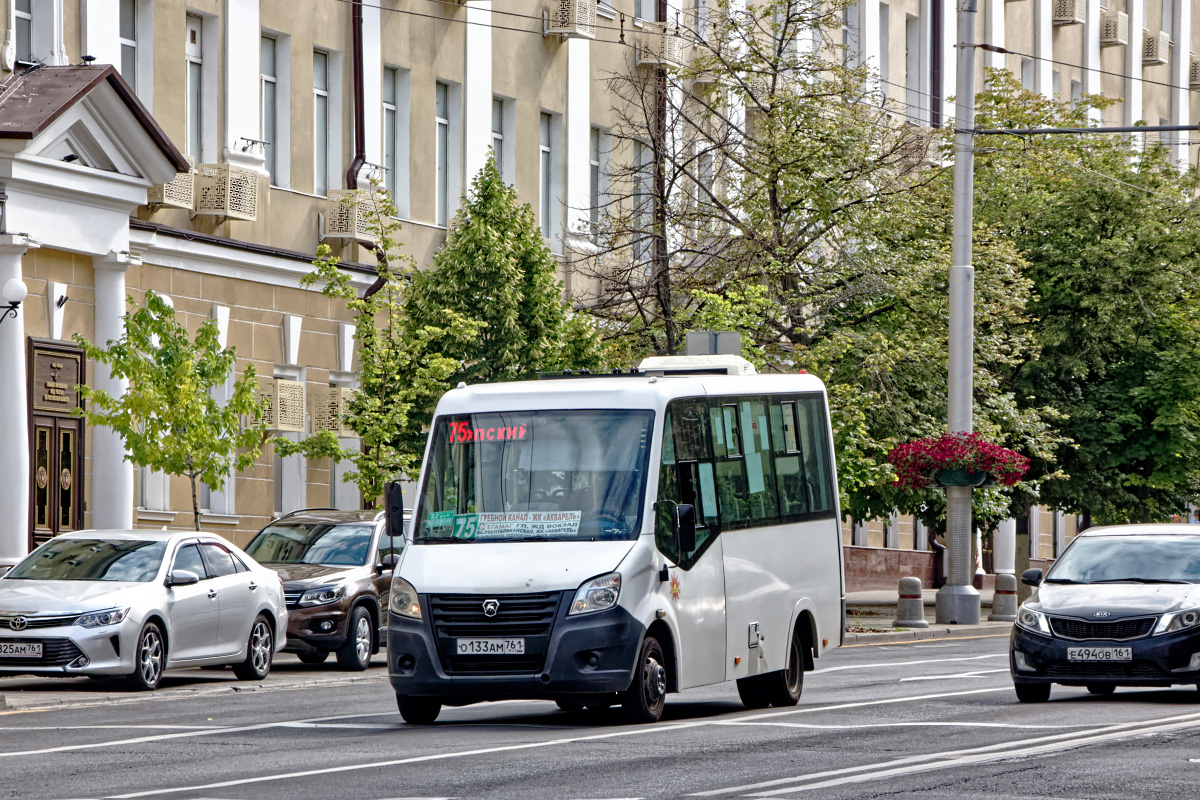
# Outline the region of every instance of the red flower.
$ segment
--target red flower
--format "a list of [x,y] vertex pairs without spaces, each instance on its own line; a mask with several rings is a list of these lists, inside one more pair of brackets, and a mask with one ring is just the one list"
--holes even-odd
[[1016,452],[984,440],[976,433],[953,433],[934,439],[920,439],[897,446],[889,455],[889,461],[894,467],[897,477],[894,486],[907,489],[928,488],[937,473],[943,470],[962,470],[988,473],[995,482],[1005,486],[1012,486],[1022,478],[1029,466],[1029,459]]

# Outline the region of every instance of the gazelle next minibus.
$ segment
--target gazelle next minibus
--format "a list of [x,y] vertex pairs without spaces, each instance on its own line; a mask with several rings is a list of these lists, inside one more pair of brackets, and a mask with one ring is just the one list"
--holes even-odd
[[606,708],[619,702],[630,722],[658,721],[667,693],[736,679],[741,700],[750,708],[795,705],[814,658],[842,642],[844,593],[836,470],[824,385],[810,375],[758,375],[749,363],[735,356],[652,358],[630,373],[472,386],[461,385],[441,398],[432,422],[410,534],[390,589],[387,664],[401,715],[410,723],[432,723],[443,706],[502,699],[548,699],[569,710]]

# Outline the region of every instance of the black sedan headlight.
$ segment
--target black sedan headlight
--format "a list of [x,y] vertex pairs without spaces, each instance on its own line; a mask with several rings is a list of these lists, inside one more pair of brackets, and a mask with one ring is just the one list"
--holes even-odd
[[1038,611],[1023,606],[1018,610],[1017,620],[1017,624],[1021,627],[1034,632],[1049,636],[1051,633],[1048,621],[1046,615]]
[[1193,609],[1185,611],[1168,613],[1161,615],[1152,635],[1158,635],[1177,632],[1194,628],[1200,625],[1200,609]]

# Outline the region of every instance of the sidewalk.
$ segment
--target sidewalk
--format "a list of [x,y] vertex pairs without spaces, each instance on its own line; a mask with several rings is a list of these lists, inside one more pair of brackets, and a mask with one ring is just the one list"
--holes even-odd
[[930,627],[907,629],[894,627],[899,592],[894,589],[850,592],[846,596],[846,624],[845,645],[875,644],[945,638],[991,636],[998,637],[1007,635],[1011,629],[1012,622],[988,622],[987,618],[991,611],[994,591],[986,589],[980,591],[981,603],[980,623],[976,625],[936,625],[936,589],[923,589],[924,616]]

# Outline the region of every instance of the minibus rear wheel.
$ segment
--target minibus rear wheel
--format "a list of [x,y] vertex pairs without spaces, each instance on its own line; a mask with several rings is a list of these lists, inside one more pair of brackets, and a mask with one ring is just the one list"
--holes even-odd
[[442,705],[438,698],[408,696],[397,693],[396,696],[398,709],[405,722],[412,725],[425,725],[432,724],[440,713]]

